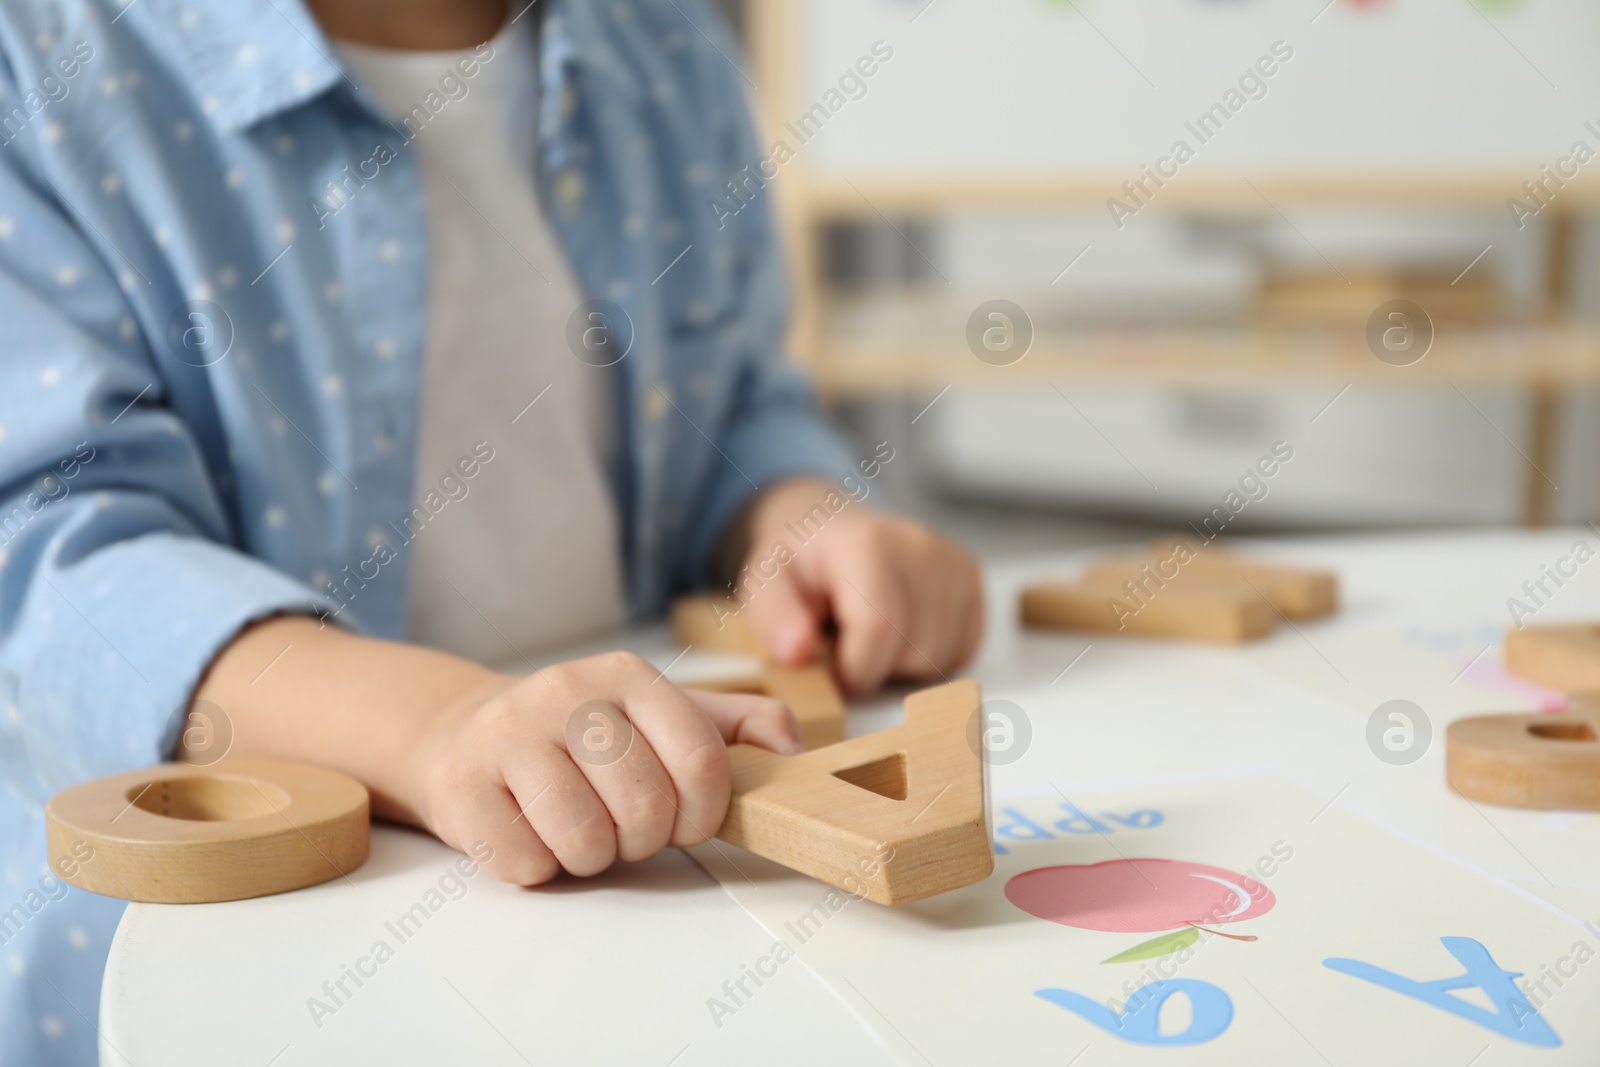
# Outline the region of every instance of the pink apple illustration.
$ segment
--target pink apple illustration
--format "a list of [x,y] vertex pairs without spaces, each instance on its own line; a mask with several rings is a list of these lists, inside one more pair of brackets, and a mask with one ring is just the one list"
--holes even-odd
[[1103,962],[1122,962],[1165,955],[1195,942],[1201,931],[1241,941],[1254,941],[1256,936],[1224,933],[1210,927],[1247,920],[1271,910],[1277,901],[1271,891],[1253,878],[1223,868],[1180,860],[1140,858],[1115,860],[1086,865],[1064,865],[1033,869],[1011,878],[1004,892],[1013,905],[1039,918],[1075,928],[1109,932],[1145,932],[1178,931],[1140,944]]

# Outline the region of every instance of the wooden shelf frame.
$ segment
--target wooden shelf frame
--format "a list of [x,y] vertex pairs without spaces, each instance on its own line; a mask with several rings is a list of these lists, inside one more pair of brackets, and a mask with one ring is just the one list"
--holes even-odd
[[[1101,207],[1125,177],[1091,172],[1034,173],[965,171],[844,173],[818,170],[797,158],[768,186],[787,246],[792,284],[791,354],[810,371],[824,400],[876,395],[920,395],[954,384],[1031,388],[1046,380],[1081,384],[1228,388],[1365,382],[1393,386],[1494,386],[1529,390],[1535,411],[1524,453],[1540,471],[1554,463],[1563,390],[1600,385],[1600,326],[1578,322],[1567,306],[1578,222],[1600,212],[1600,178],[1586,173],[1567,183],[1558,200],[1540,212],[1539,223],[1550,228],[1543,317],[1537,322],[1439,330],[1429,354],[1416,365],[1394,368],[1373,357],[1358,326],[1308,326],[1301,331],[1247,323],[1236,329],[1105,329],[1037,339],[1026,357],[1009,367],[991,367],[972,357],[960,334],[944,342],[851,335],[837,328],[844,299],[829,288],[824,245],[830,228],[842,223],[936,219],[958,213],[1032,213]],[[1286,206],[1324,208],[1356,205],[1502,209],[1506,197],[1521,188],[1526,174],[1405,171],[1325,173],[1193,174],[1164,188],[1148,208],[1154,213],[1276,214]],[[744,0],[759,116],[770,142],[798,107],[802,0]],[[1526,525],[1543,525],[1551,519],[1547,479],[1530,471],[1523,510]]]

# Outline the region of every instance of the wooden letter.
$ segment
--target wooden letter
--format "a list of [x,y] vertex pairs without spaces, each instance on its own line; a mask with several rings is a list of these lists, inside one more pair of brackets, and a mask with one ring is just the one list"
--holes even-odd
[[1338,577],[1331,571],[1273,563],[1190,540],[1175,538],[1152,542],[1149,553],[1098,562],[1085,569],[1086,580],[1107,580],[1119,586],[1124,579],[1142,580],[1147,568],[1170,583],[1189,585],[1217,584],[1256,593],[1266,598],[1279,612],[1292,619],[1311,618],[1332,614],[1338,607]]
[[1565,692],[1600,691],[1600,625],[1564,624],[1509,629],[1506,633],[1504,655],[1507,670],[1536,683]]
[[1217,586],[1187,587],[1170,584],[1141,599],[1132,598],[1121,586],[1107,583],[1034,585],[1024,589],[1020,615],[1024,626],[1235,642],[1261,637],[1272,631],[1277,615],[1271,605],[1255,592]]
[[837,743],[845,739],[845,706],[835,687],[828,666],[819,664],[800,668],[768,666],[756,674],[732,678],[685,682],[685,688],[765,695],[783,701],[795,715],[802,742],[808,750]]
[[715,595],[684,596],[674,602],[671,609],[671,622],[676,639],[683,644],[712,650],[744,654],[764,660],[768,659],[765,647],[750,629],[743,615],[742,606],[732,599]]
[[169,764],[91,780],[59,792],[47,803],[47,849],[51,871],[81,889],[127,900],[162,903],[202,903],[258,897],[314,885],[355,870],[367,859],[369,844],[368,792],[356,780],[324,768],[281,762],[240,760],[209,766]]
[[751,656],[767,664],[759,674],[712,681],[684,682],[685,687],[717,691],[762,694],[782,701],[795,713],[803,744],[810,749],[839,742],[845,739],[845,705],[832,679],[825,646],[816,664],[800,667],[780,666],[771,662],[764,645],[748,627],[739,602],[712,594],[679,598],[672,606],[671,619],[676,639],[685,645]]
[[1470,798],[1498,805],[1537,809],[1600,810],[1600,710],[1571,710],[1560,714],[1538,713],[1477,716],[1454,721],[1447,730],[1447,779],[1452,788]]
[[987,787],[981,755],[979,686],[974,681],[962,681],[912,694],[905,701],[906,721],[898,727],[793,757],[781,757],[748,745],[732,746],[733,793],[728,814],[717,837],[867,899],[893,906],[980,881],[993,871],[993,853],[987,823]]

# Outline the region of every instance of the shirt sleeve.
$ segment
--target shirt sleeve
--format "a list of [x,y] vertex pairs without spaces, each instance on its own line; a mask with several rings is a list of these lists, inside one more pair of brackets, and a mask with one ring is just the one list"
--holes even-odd
[[[733,260],[743,264],[733,299],[734,335],[742,339],[735,389],[717,444],[729,462],[716,465],[689,536],[691,583],[706,584],[717,544],[728,526],[757,491],[788,478],[810,475],[836,481],[854,473],[850,451],[841,435],[819,414],[807,375],[784,354],[790,304],[782,247],[769,208],[770,196],[763,194],[726,222],[735,245]],[[726,127],[716,132],[721,156],[717,173],[731,174],[748,165],[754,173],[761,161],[742,80],[727,57],[739,55],[738,45],[727,37],[720,19],[698,2],[686,5],[692,23],[711,38],[700,51],[705,54],[699,70],[708,99],[736,102],[723,110]]]
[[[69,198],[40,169],[24,134],[0,150],[0,576],[0,767],[23,792],[40,797],[74,781],[169,759],[192,693],[207,665],[244,625],[279,612],[330,612],[333,606],[308,587],[234,548],[236,528],[192,428],[171,407],[172,382],[163,380],[146,338],[164,336],[165,323],[138,323],[120,286],[151,284],[96,230],[78,225]],[[9,108],[16,95],[0,63],[0,108]],[[202,369],[183,388],[207,389]]]

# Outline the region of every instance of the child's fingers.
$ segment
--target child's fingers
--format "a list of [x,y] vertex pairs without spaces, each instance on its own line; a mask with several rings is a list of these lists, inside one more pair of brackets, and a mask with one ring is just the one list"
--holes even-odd
[[501,768],[521,814],[566,871],[579,877],[596,874],[610,866],[618,854],[617,832],[610,813],[589,782],[563,750],[550,745],[535,752],[518,752],[515,759],[508,759]]
[[[671,837],[678,809],[675,785],[648,741],[614,703],[595,700],[582,706],[576,711],[576,729],[568,729],[567,743],[572,760],[607,809],[616,828],[616,856],[630,862],[645,859],[666,847]],[[600,744],[584,744],[586,734],[596,734]]]
[[727,744],[745,743],[755,745],[781,755],[795,755],[803,751],[796,720],[791,710],[781,701],[768,697],[747,694],[710,692],[691,688],[683,690],[718,729]]
[[941,584],[943,605],[939,610],[939,617],[945,625],[938,655],[940,670],[947,671],[958,670],[970,660],[982,636],[984,617],[984,602],[981,572],[976,561],[953,543],[946,541],[933,568],[945,578]]
[[492,857],[483,862],[483,866],[496,880],[527,886],[542,884],[555,877],[561,869],[560,863],[526,819],[518,817],[518,803],[511,792],[497,780],[492,783],[486,775],[482,787],[460,795],[452,817],[456,847],[471,851],[480,841],[492,848]]
[[833,612],[838,625],[836,662],[841,680],[850,693],[871,692],[882,685],[896,666],[906,645],[905,635],[911,623],[908,599],[894,568],[884,565],[884,555],[859,551],[841,558],[833,588]]
[[965,617],[966,626],[962,638],[957,666],[962,666],[971,661],[981,647],[985,630],[987,609],[981,582],[972,599],[972,607]]
[[936,678],[953,665],[963,621],[959,616],[962,589],[956,576],[946,572],[924,575],[921,580],[920,601],[913,615],[927,621],[916,639],[919,651],[914,653],[919,670],[912,676]]
[[652,752],[671,781],[676,810],[670,843],[676,846],[701,843],[715,834],[726,814],[730,788],[729,762],[725,744],[717,729],[695,703],[657,672],[653,678],[643,674],[626,687],[626,710],[636,733],[635,745],[642,740]]
[[951,615],[958,623],[954,644],[949,662],[951,668],[960,669],[972,659],[982,638],[985,618],[985,603],[981,572],[976,562],[963,552],[961,562],[963,568],[959,600]]
[[894,671],[897,676],[920,680],[936,679],[953,666],[965,621],[961,607],[962,591],[959,576],[944,568],[930,569],[918,574],[908,574],[904,579],[913,606],[910,614],[913,621],[907,632],[907,646],[902,650]]
[[753,631],[774,659],[785,665],[799,665],[810,661],[816,654],[820,633],[821,621],[818,608],[809,601],[795,579],[793,568],[778,571],[777,575],[751,594],[743,611]]

